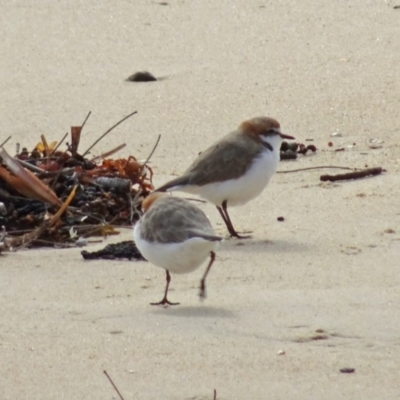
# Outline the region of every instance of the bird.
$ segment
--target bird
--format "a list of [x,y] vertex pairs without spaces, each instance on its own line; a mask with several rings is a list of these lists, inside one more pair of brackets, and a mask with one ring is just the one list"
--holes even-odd
[[150,305],[176,305],[180,303],[170,302],[167,297],[171,278],[170,273],[181,274],[194,271],[209,258],[210,259],[200,283],[200,299],[204,299],[206,295],[206,287],[205,280],[215,260],[218,243],[222,241],[223,237],[216,235],[205,213],[199,208],[187,200],[164,193],[153,192],[142,201],[142,210],[144,214],[135,224],[133,234],[136,245],[139,250],[146,259],[156,266],[163,268],[166,272],[166,285],[163,300]]
[[237,129],[223,137],[200,154],[183,174],[159,187],[155,192],[180,191],[198,195],[216,206],[226,226],[231,237],[242,238],[248,238],[252,236],[242,236],[235,229],[231,221],[228,211],[228,207],[241,205],[245,204],[259,195],[267,185],[277,168],[280,158],[280,147],[283,139],[294,139],[294,137],[282,133],[279,122],[271,117],[260,116],[242,122]]

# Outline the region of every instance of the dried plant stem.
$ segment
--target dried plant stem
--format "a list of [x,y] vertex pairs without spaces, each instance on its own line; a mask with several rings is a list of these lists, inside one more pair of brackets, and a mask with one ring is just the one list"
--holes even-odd
[[11,138],[11,136],[10,136],[6,139],[5,138],[5,142],[4,140],[0,145],[0,148],[4,146]]
[[288,173],[304,171],[308,170],[323,169],[339,169],[350,170],[354,171],[358,169],[356,168],[345,167],[337,166],[316,166],[314,167],[309,167],[291,170],[281,171],[277,171],[277,173]]
[[136,110],[125,117],[110,128],[95,141],[82,155],[84,157],[97,143],[101,140],[110,132],[120,124],[138,112]]
[[152,156],[156,149],[158,145],[161,138],[161,135],[159,135],[155,144],[151,152],[144,163],[143,163],[141,167],[142,169],[143,170]]
[[110,156],[115,153],[119,151],[126,146],[126,143],[124,143],[109,151],[95,157],[90,160],[92,162],[96,161],[96,160],[105,158]]
[[377,167],[375,168],[371,168],[344,174],[332,175],[324,175],[320,176],[320,180],[323,181],[332,181],[330,182],[341,180],[345,180],[358,179],[366,177],[372,175],[377,175],[382,173],[383,171],[382,167]]
[[86,117],[81,126],[81,131],[85,125],[91,114],[91,112],[90,110]]
[[[134,212],[138,212],[137,207],[137,206],[140,202],[138,201],[142,193],[139,189],[131,201],[131,208],[130,213],[131,223],[133,216]],[[149,155],[145,161],[141,166],[141,172],[142,172],[156,149],[161,138],[161,135],[159,135],[155,144],[152,150]]]
[[61,145],[65,140],[68,135],[68,131],[62,138],[59,143],[55,146],[53,150],[51,151],[50,156],[54,154]]
[[45,157],[48,157],[50,153],[48,144],[46,139],[44,135],[41,135],[41,139],[44,146],[44,151]]
[[64,176],[71,175],[75,172],[75,168],[65,168],[58,171],[44,171],[37,167],[34,167],[38,169],[37,170],[35,169],[36,173],[37,171],[38,173],[37,177],[40,179],[57,177],[56,182],[57,182],[59,176],[64,175]]
[[44,173],[46,172],[45,170],[34,165],[30,163],[23,160],[18,159],[18,162],[23,166],[28,169],[29,169],[34,172],[40,173]]
[[106,370],[103,371],[103,372],[106,376],[112,385],[119,396],[121,400],[124,400],[123,396],[121,394],[111,378],[108,374]]

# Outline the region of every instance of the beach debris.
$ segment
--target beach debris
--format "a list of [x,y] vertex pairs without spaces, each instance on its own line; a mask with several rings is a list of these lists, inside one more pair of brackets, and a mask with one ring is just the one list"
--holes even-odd
[[126,81],[133,82],[148,82],[157,81],[157,79],[154,75],[147,71],[141,71],[133,74],[126,79]]
[[330,135],[332,137],[343,137],[343,135],[342,134],[338,132],[335,132]]
[[0,144],[0,148],[2,148],[11,138],[11,136],[10,136],[1,143]]
[[297,154],[301,154],[306,155],[307,152],[310,151],[314,154],[317,150],[317,148],[314,144],[306,145],[302,143],[290,142],[283,141],[281,145],[280,152],[280,159],[283,160],[292,160],[297,159]]
[[277,218],[277,221],[282,222],[285,220],[283,216],[281,216]]
[[3,147],[0,151],[0,225],[4,225],[7,232],[4,242],[6,247],[14,249],[21,247],[48,246],[67,247],[84,245],[86,238],[92,236],[106,236],[118,234],[116,226],[131,226],[139,217],[138,207],[141,199],[145,197],[154,189],[152,183],[153,171],[146,163],[140,162],[132,155],[126,158],[112,159],[107,157],[124,147],[121,145],[101,155],[90,158],[88,153],[102,138],[123,121],[137,112],[133,112],[109,129],[83,153],[78,150],[82,129],[90,114],[90,112],[81,126],[72,126],[71,131],[71,142],[66,144],[66,150],[59,150],[60,144],[55,141],[49,141],[42,135],[41,140],[30,152],[24,146],[13,158]]
[[6,246],[4,242],[4,239],[6,235],[6,230],[4,226],[2,226],[0,233],[0,254],[1,256],[1,252],[7,250]]
[[277,355],[284,355],[287,353],[283,350],[279,350],[277,353]]
[[[53,191],[30,171],[22,166],[20,162],[9,155],[3,147],[0,151],[0,157],[5,165],[5,167],[0,165],[0,177],[10,186],[18,192],[28,198],[50,204],[60,206],[61,202]],[[44,156],[47,157],[46,152],[44,152]]]
[[382,144],[385,143],[381,140],[374,138],[370,138],[369,141],[368,145],[370,149],[379,149],[383,147]]
[[358,179],[373,175],[377,175],[380,174],[385,171],[382,167],[377,167],[373,168],[369,168],[343,174],[331,175],[324,175],[320,176],[320,180],[323,181],[332,181],[330,182],[341,180],[347,180]]
[[109,260],[120,259],[126,259],[130,260],[134,259],[139,260],[145,260],[145,259],[140,252],[136,246],[135,242],[132,240],[127,241],[123,241],[118,243],[106,245],[102,250],[90,252],[86,251],[81,252],[82,257],[86,260],[90,260],[105,259]]
[[85,238],[79,237],[75,242],[75,246],[79,247],[83,247],[87,246],[88,242],[89,241]]
[[384,230],[384,233],[391,234],[393,234],[397,232],[392,228],[388,228]]
[[103,372],[106,376],[109,381],[117,393],[121,400],[125,400],[124,399],[122,395],[113,381],[105,369]]
[[341,368],[340,371],[342,373],[353,373],[355,372],[355,368],[354,368],[344,367],[346,368]]

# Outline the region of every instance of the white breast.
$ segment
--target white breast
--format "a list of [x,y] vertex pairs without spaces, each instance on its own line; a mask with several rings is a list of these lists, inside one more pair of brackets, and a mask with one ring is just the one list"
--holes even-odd
[[137,246],[141,253],[148,261],[157,266],[165,269],[173,273],[187,273],[195,270],[210,256],[210,252],[216,250],[218,243],[205,240],[201,238],[192,238],[180,243],[165,243],[149,242],[143,239],[140,234],[140,220],[135,224],[134,231],[134,239]]
[[222,202],[227,200],[228,206],[232,206],[241,205],[246,203],[260,194],[267,185],[277,168],[279,161],[279,155],[277,151],[272,151],[266,150],[254,161],[250,169],[242,177],[221,182],[216,182],[200,186],[192,186],[180,187],[179,190],[195,194],[220,207]]

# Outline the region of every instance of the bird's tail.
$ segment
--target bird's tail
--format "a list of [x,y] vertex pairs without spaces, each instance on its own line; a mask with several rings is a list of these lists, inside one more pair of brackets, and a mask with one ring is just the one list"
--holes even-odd
[[177,178],[172,180],[166,183],[160,187],[155,190],[155,192],[163,192],[175,190],[179,190],[180,187],[188,184],[188,178],[186,177],[179,177]]

